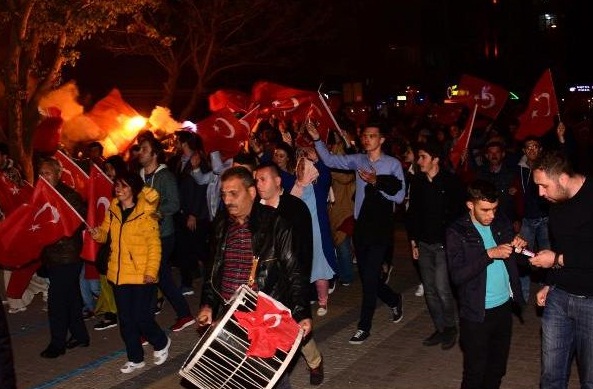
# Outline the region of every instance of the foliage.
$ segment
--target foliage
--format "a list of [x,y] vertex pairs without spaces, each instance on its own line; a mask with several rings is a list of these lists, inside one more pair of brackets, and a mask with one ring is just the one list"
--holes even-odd
[[194,81],[192,94],[180,116],[183,120],[194,113],[197,105],[215,81],[238,69],[281,67],[286,66],[297,60],[304,45],[322,41],[327,29],[321,28],[327,24],[331,2],[308,0],[297,1],[257,0],[177,0],[164,3],[154,12],[144,12],[133,19],[133,23],[123,28],[113,29],[104,45],[115,53],[143,55],[151,57],[167,72],[168,79],[164,86],[164,97],[161,103],[165,105],[171,102],[177,88],[181,72],[189,73]]
[[40,98],[49,91],[60,84],[60,77],[63,66],[75,64],[80,55],[77,49],[79,43],[105,31],[116,24],[121,16],[137,13],[144,9],[154,9],[160,4],[159,0],[6,0],[0,4],[0,30],[6,31],[8,38],[8,49],[2,64],[2,80],[4,84],[9,123],[9,132],[8,137],[12,154],[25,168],[28,178],[32,179],[31,156],[31,145],[32,135],[38,120],[37,104]]

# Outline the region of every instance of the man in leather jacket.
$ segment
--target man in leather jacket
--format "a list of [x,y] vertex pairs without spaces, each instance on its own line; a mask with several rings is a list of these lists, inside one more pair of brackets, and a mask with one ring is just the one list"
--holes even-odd
[[[290,309],[293,317],[303,329],[305,337],[310,333],[312,326],[310,305],[306,297],[308,281],[301,268],[301,262],[293,244],[293,230],[291,225],[276,212],[274,208],[255,202],[257,193],[254,179],[251,172],[244,167],[238,166],[227,169],[221,176],[221,197],[225,206],[224,211],[218,212],[213,222],[211,245],[213,255],[208,274],[203,285],[198,322],[199,326],[211,324],[223,303],[228,303],[239,286],[244,284],[248,285],[254,258],[258,259],[256,264],[255,276],[251,287],[255,290],[263,292],[277,300]],[[286,374],[276,387],[290,387]]]

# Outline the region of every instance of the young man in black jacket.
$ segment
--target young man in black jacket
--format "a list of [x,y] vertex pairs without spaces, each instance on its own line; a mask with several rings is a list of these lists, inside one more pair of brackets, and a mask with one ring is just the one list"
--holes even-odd
[[451,349],[456,344],[457,328],[455,314],[455,299],[450,285],[445,248],[445,231],[447,226],[460,215],[463,209],[463,190],[462,185],[457,176],[440,167],[442,149],[441,145],[433,141],[416,145],[418,160],[417,165],[420,171],[414,175],[410,182],[409,206],[406,217],[409,237],[413,259],[418,261],[427,306],[436,331],[422,342],[426,346],[434,346],[440,344],[443,350]]
[[460,325],[460,343],[463,353],[463,370],[462,389],[492,389],[499,388],[506,371],[512,332],[512,300],[520,305],[524,305],[516,262],[516,250],[520,251],[527,245],[524,239],[514,235],[512,224],[502,212],[497,212],[498,198],[496,187],[488,181],[476,180],[469,185],[467,190],[468,196],[466,203],[469,212],[452,223],[446,232],[446,248],[451,278],[458,290]]

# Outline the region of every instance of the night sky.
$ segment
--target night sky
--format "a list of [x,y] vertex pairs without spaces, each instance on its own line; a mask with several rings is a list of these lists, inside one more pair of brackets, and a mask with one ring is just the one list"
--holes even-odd
[[[408,85],[415,85],[436,98],[443,97],[447,86],[456,82],[461,74],[468,73],[500,84],[520,94],[527,94],[545,68],[551,67],[560,94],[566,85],[576,83],[593,83],[593,73],[589,64],[582,56],[589,54],[592,35],[589,29],[593,6],[591,1],[559,1],[558,28],[545,33],[538,30],[537,14],[543,12],[536,1],[499,0],[494,13],[491,0],[418,0],[414,1],[382,0],[345,0],[338,2],[326,29],[320,32],[334,38],[329,45],[318,46],[311,44],[305,48],[306,61],[295,59],[294,68],[246,70],[227,74],[212,85],[213,89],[222,86],[246,89],[255,81],[264,78],[300,87],[317,87],[321,82],[330,89],[339,89],[343,82],[362,81],[367,87],[366,96],[372,100],[400,92]],[[116,86],[123,90],[160,89],[164,78],[163,73],[146,58],[113,57],[95,48],[84,53],[76,68],[65,72],[65,79],[75,78],[84,93],[88,92],[96,98]],[[485,41],[498,43],[498,57],[485,58]],[[552,9],[556,1],[546,2]]]

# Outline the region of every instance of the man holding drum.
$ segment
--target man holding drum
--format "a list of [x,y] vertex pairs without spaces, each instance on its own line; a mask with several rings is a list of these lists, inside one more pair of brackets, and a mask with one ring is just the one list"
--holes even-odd
[[[255,202],[257,195],[255,181],[251,172],[240,166],[227,169],[221,176],[221,197],[226,209],[218,213],[213,222],[212,237],[212,259],[210,264],[211,270],[205,280],[201,296],[200,310],[198,316],[198,326],[206,326],[211,324],[222,303],[228,303],[239,286],[248,285],[253,289],[267,294],[289,308],[293,317],[303,330],[303,337],[307,337],[312,328],[310,304],[307,298],[308,283],[307,274],[303,273],[300,260],[293,244],[293,227],[276,212],[274,208]],[[285,373],[277,384],[275,388],[290,388],[289,376]]]

